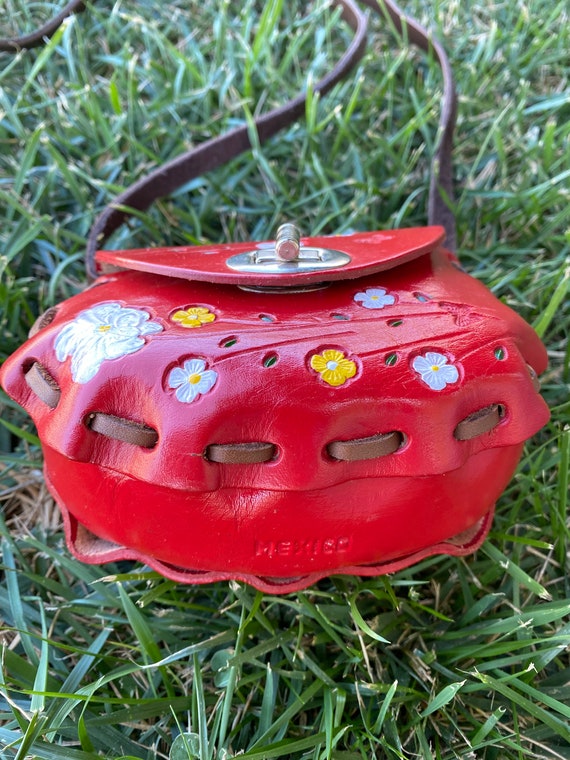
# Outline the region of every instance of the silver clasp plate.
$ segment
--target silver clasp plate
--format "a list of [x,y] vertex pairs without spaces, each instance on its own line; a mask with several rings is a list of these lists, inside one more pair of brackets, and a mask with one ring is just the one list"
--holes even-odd
[[314,272],[339,268],[344,266],[350,262],[351,258],[348,254],[337,250],[303,245],[300,240],[300,232],[295,225],[288,223],[280,226],[274,243],[259,244],[256,249],[229,257],[226,262],[227,266],[236,271],[243,272],[272,274],[302,272]]

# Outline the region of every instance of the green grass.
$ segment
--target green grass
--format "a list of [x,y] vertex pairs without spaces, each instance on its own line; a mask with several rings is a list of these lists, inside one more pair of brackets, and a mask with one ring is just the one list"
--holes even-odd
[[[549,350],[550,366],[543,378],[543,393],[552,410],[552,421],[528,444],[516,475],[500,500],[491,536],[479,553],[465,559],[433,558],[388,578],[333,577],[304,592],[281,597],[263,595],[240,583],[220,583],[205,587],[179,586],[135,565],[88,567],[73,560],[64,547],[59,518],[42,482],[40,450],[26,415],[2,395],[0,494],[3,500],[1,585],[0,758],[220,760],[224,758],[510,760],[570,758],[570,608],[568,494],[570,455],[569,253],[570,249],[570,25],[563,0],[467,2],[407,0],[404,7],[435,26],[450,52],[460,95],[456,156],[458,240],[463,264],[537,328]],[[101,0],[64,27],[46,47],[14,56],[0,55],[0,360],[21,344],[36,314],[83,287],[82,253],[93,217],[123,187],[182,150],[283,101],[325,71],[349,36],[323,4],[281,3],[277,20],[258,29],[264,3],[180,0],[168,3]],[[399,52],[390,33],[375,21],[369,55],[363,65],[321,102],[312,97],[304,121],[161,203],[114,238],[115,247],[269,238],[279,223],[291,217],[312,234],[423,224],[440,84],[438,70],[416,53]],[[8,0],[4,18],[23,30],[52,13],[52,4]]]

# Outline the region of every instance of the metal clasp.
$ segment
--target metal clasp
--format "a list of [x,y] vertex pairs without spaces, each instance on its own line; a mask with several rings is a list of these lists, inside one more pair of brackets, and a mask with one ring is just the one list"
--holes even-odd
[[300,272],[312,272],[323,271],[343,267],[351,261],[351,257],[346,253],[337,250],[303,245],[301,241],[300,230],[293,224],[287,223],[279,226],[274,243],[259,244],[256,249],[232,256],[226,260],[227,266],[236,271],[243,272],[274,274]]

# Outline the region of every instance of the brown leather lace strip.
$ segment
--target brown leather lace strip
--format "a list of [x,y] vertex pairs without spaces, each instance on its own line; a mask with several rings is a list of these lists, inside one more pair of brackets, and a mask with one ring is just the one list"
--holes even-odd
[[51,307],[38,317],[34,323],[31,327],[29,331],[28,336],[30,338],[37,334],[41,330],[52,322],[55,317],[57,313],[57,307]]
[[[88,238],[86,252],[86,266],[89,277],[96,277],[95,252],[125,221],[131,210],[145,210],[156,200],[167,195],[196,177],[222,165],[251,147],[248,124],[207,142],[159,167],[119,195],[107,206],[96,220]],[[396,29],[412,43],[435,57],[441,68],[443,76],[443,95],[439,126],[439,137],[432,167],[428,205],[428,224],[441,224],[446,229],[446,245],[453,251],[456,246],[456,225],[450,204],[453,199],[452,142],[456,113],[456,96],[450,64],[444,48],[426,29],[405,14],[393,0],[361,0],[375,13],[390,18]],[[341,7],[343,19],[354,29],[355,36],[343,56],[330,72],[314,86],[315,92],[324,95],[352,69],[365,51],[367,20],[353,0],[332,0],[334,4]],[[254,124],[259,142],[263,142],[303,115],[306,99],[305,95],[300,95],[282,106],[256,119]],[[83,0],[72,0],[54,19],[30,35],[15,38],[0,40],[0,50],[14,51],[20,48],[39,45],[52,34],[68,15],[85,9]]]
[[60,12],[49,21],[41,27],[29,34],[18,37],[6,38],[0,38],[0,51],[15,52],[20,49],[29,49],[43,44],[47,38],[51,37],[58,28],[67,17],[73,14],[85,10],[84,0],[71,0]]
[[260,580],[261,580],[265,583],[275,587],[283,586],[292,583],[296,583],[303,580],[309,576],[276,577],[272,576],[258,576]]
[[[113,232],[123,224],[130,210],[145,210],[156,200],[167,195],[196,177],[223,164],[251,147],[248,124],[240,128],[213,139],[159,167],[119,195],[104,210],[95,222],[88,239],[86,253],[87,275],[96,277],[95,253]],[[443,46],[423,27],[405,14],[393,0],[362,0],[373,12],[390,18],[398,32],[419,48],[435,56],[441,68],[443,76],[443,95],[439,126],[439,138],[432,166],[428,204],[428,224],[440,224],[445,228],[447,246],[454,251],[456,246],[456,229],[454,216],[449,204],[453,201],[452,143],[456,114],[456,95],[450,64]],[[355,36],[345,53],[329,74],[315,85],[314,90],[322,95],[345,76],[361,57],[365,49],[367,20],[353,0],[332,0],[341,7],[344,20],[353,28]],[[302,95],[258,118],[254,123],[260,144],[301,116],[305,108],[306,96]],[[85,9],[83,0],[71,0],[65,8],[48,23],[30,35],[0,40],[0,50],[14,51],[20,48],[37,46],[54,32],[68,15]]]
[[94,560],[101,559],[101,561],[114,561],[108,556],[110,552],[120,552],[124,556],[119,557],[124,559],[125,547],[97,536],[84,526],[73,519],[75,534],[72,540],[74,550],[80,553],[84,558],[88,557]]
[[457,425],[454,431],[454,437],[458,440],[470,440],[483,434],[489,432],[496,427],[504,416],[504,407],[500,404],[493,404],[477,411],[468,416]]
[[328,444],[327,449],[328,454],[335,459],[347,461],[357,461],[373,459],[391,454],[398,450],[401,446],[404,440],[403,434],[398,431],[394,431],[384,434],[380,434],[369,437],[344,441],[335,441]]
[[25,378],[26,382],[32,391],[48,406],[53,409],[57,406],[61,395],[61,389],[55,380],[45,367],[38,362],[34,362],[30,368],[25,372]]
[[158,440],[158,435],[157,431],[143,424],[131,420],[100,412],[94,412],[89,414],[86,420],[87,426],[92,430],[104,436],[145,448],[153,448],[156,444]]
[[484,528],[486,521],[485,515],[473,525],[448,539],[445,542],[455,546],[466,546],[470,544],[474,541]]
[[[252,147],[249,124],[244,125],[229,132],[204,142],[197,147],[160,166],[136,182],[112,201],[95,221],[88,238],[86,249],[86,266],[88,275],[91,279],[96,276],[95,252],[125,221],[130,209],[145,210],[157,199],[168,195],[191,180],[224,164]],[[343,19],[353,28],[355,35],[346,51],[331,71],[314,85],[314,91],[324,96],[361,58],[365,50],[367,25],[366,17],[352,0],[335,0],[335,4],[341,6]],[[256,119],[254,124],[259,142],[264,143],[282,129],[300,118],[305,113],[306,95],[302,94]]]
[[533,367],[527,364],[527,368],[529,372],[533,385],[533,386],[537,393],[540,393],[541,385],[540,380],[536,372]]
[[413,44],[425,52],[434,56],[440,67],[443,78],[443,90],[439,123],[439,134],[434,157],[432,161],[428,202],[428,224],[433,225],[440,225],[444,227],[446,234],[445,246],[452,251],[456,251],[456,222],[451,204],[454,198],[453,163],[452,159],[453,149],[453,136],[456,122],[457,100],[451,65],[445,49],[432,33],[404,13],[398,5],[391,0],[361,0],[376,13],[388,15],[398,31],[406,37]]
[[245,443],[211,444],[205,449],[205,456],[209,461],[225,464],[254,464],[266,462],[275,458],[277,449],[274,444],[267,442],[249,442]]
[[[157,199],[167,195],[196,177],[220,166],[251,147],[249,128],[245,125],[228,133],[205,142],[196,148],[162,165],[121,193],[107,206],[96,220],[90,232],[86,249],[86,265],[88,276],[93,279],[97,274],[95,252],[125,221],[130,209],[145,210]],[[456,226],[453,213],[449,205],[453,197],[452,156],[452,143],[456,113],[456,94],[450,64],[444,49],[436,39],[414,20],[406,16],[393,0],[363,0],[376,14],[389,16],[398,31],[423,50],[434,55],[442,69],[444,84],[439,129],[440,135],[432,166],[428,204],[428,223],[442,225],[446,232],[446,245],[453,251],[456,246]],[[331,72],[315,85],[314,90],[322,95],[343,78],[362,56],[366,41],[366,18],[352,0],[333,0],[343,8],[343,18],[354,30],[355,36],[350,46]],[[260,144],[266,141],[280,130],[302,116],[305,108],[306,95],[301,95],[282,106],[256,119],[254,123]]]

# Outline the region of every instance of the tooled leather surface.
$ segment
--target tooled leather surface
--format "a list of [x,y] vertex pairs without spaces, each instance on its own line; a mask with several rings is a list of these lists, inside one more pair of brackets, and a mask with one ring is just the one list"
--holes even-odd
[[[221,487],[247,487],[254,481],[260,488],[306,490],[355,478],[429,475],[457,468],[480,449],[518,444],[542,427],[549,412],[535,390],[526,363],[541,373],[546,361],[544,348],[530,327],[475,280],[454,267],[446,252],[439,250],[432,264],[428,255],[387,272],[309,292],[285,295],[245,292],[235,287],[198,283],[131,272],[117,274],[59,306],[56,318],[22,347],[3,367],[2,380],[9,393],[31,413],[45,442],[71,459],[96,462],[146,480],[185,490],[213,491]],[[104,362],[91,381],[79,384],[71,379],[69,358],[58,362],[53,347],[59,333],[78,315],[102,303],[116,303],[138,309],[163,329],[145,337],[142,350]],[[392,456],[364,462],[330,462],[325,449],[333,441],[361,438],[399,430],[406,438],[406,445]],[[158,444],[151,450],[134,450],[88,429],[83,420],[95,411],[142,423],[158,432]],[[274,461],[249,468],[214,467],[202,456],[209,445],[258,441],[273,443],[280,453]],[[217,375],[215,385],[190,404],[180,402],[167,380],[172,370],[197,359]],[[412,368],[413,357],[429,351],[445,355],[458,370],[459,380],[438,391],[431,389]],[[496,402],[505,406],[507,416],[489,435],[462,442],[452,436],[457,424],[469,415]],[[56,409],[51,410],[30,391],[21,370],[32,359],[39,360],[63,390]],[[312,358],[330,349],[340,351],[355,367],[355,375],[338,387],[328,385],[310,365]],[[189,329],[171,318],[175,312],[197,305],[212,316],[214,320]],[[380,286],[396,301],[380,309],[365,309],[354,296]],[[493,355],[497,346],[505,353],[500,361]]]
[[[119,545],[120,556],[150,557],[185,577],[185,570],[218,577],[314,577],[344,568],[368,566],[372,575],[421,552],[458,551],[448,539],[471,528],[488,513],[514,472],[524,441],[544,424],[549,415],[526,365],[541,373],[546,365],[546,352],[533,330],[480,284],[457,268],[455,258],[442,248],[393,269],[311,291],[283,294],[253,292],[226,285],[192,282],[137,272],[119,272],[100,279],[93,287],[58,306],[57,314],[5,363],[0,376],[7,391],[33,415],[45,449],[47,478],[62,508],[103,541]],[[402,433],[403,445],[394,453],[360,461],[337,461],[326,453],[330,442],[356,440],[393,431]],[[139,447],[88,428],[93,413],[131,421],[156,431],[159,439],[153,448]],[[254,464],[213,463],[204,456],[208,446],[254,442],[273,443],[278,454],[270,461]],[[498,403],[504,411],[497,425],[468,440],[458,440],[453,432],[469,416]],[[39,361],[62,391],[53,409],[26,382],[24,372]]]
[[[138,551],[103,540],[86,530],[67,509],[62,508],[67,544],[73,555],[82,562],[94,564],[124,560],[135,560],[149,566],[164,576],[179,583],[203,584],[220,581],[235,580],[246,582],[264,593],[283,594],[295,592],[308,587],[330,574],[330,571],[310,571],[305,574],[294,576],[267,576],[237,571],[204,570],[186,569],[162,561]],[[491,508],[481,519],[467,530],[451,539],[390,561],[382,561],[369,565],[343,565],[335,568],[333,573],[366,576],[374,576],[396,572],[435,554],[446,554],[454,556],[463,556],[477,550],[485,540],[493,519],[494,508]]]
[[[199,582],[239,577],[266,591],[293,591],[333,571],[374,575],[395,570],[438,551],[461,555],[481,543],[490,523],[492,505],[516,466],[523,441],[545,423],[548,415],[525,365],[540,373],[546,366],[546,353],[532,330],[480,285],[456,270],[444,250],[391,271],[280,303],[274,296],[247,296],[216,285],[197,285],[129,273],[100,280],[97,287],[61,305],[52,323],[39,321],[37,334],[5,364],[1,378],[7,389],[33,416],[46,447],[46,476],[63,509],[70,548],[85,562],[133,557],[148,562],[170,578]],[[448,243],[453,246],[453,219],[438,186],[451,187],[450,155],[454,105],[453,86],[445,52],[391,2],[387,6],[394,22],[416,44],[434,51],[443,68],[445,93],[440,145],[432,185],[429,217],[443,222],[449,230]],[[80,381],[70,376],[77,340],[70,325],[102,304],[115,306],[123,321],[144,318],[154,329],[143,338],[124,338],[125,353],[94,361],[101,343],[89,338],[81,349],[93,375]],[[357,440],[395,430],[402,432],[405,444],[392,454],[371,461],[331,462],[325,448],[332,440]],[[202,164],[195,155],[173,161],[167,184],[165,166],[144,181],[151,191],[134,186],[123,204],[141,208],[186,179],[176,169],[185,162],[200,173],[209,168],[215,151],[204,145]],[[203,456],[208,447],[244,440],[274,442],[280,454],[270,462],[246,466],[208,462]],[[95,413],[97,420],[113,420],[123,438],[125,420],[157,430],[158,443],[149,450],[109,437],[107,428],[85,424]],[[467,441],[452,435],[467,417],[497,403],[506,411],[496,425]],[[110,206],[95,225],[88,246],[89,267],[101,231],[107,236],[122,220]],[[231,135],[221,160],[249,145],[245,133],[238,141]],[[46,393],[46,378],[53,378],[62,394]],[[197,309],[214,319],[191,325]],[[38,361],[47,374],[24,375]],[[96,539],[76,523],[79,518],[102,538]],[[355,60],[363,46],[357,40],[347,61]],[[387,300],[381,313],[369,304],[374,299]],[[280,113],[267,115],[278,128]],[[272,130],[258,124],[261,138]],[[365,1],[375,12],[380,8],[374,0]],[[446,540],[459,533],[465,543]],[[112,325],[99,324],[104,334]]]
[[[479,454],[456,472],[429,478],[370,480],[358,485],[350,482],[301,495],[289,492],[225,489],[213,494],[186,494],[157,486],[152,487],[88,463],[72,463],[46,448],[46,478],[62,509],[102,540],[114,543],[122,553],[108,559],[125,558],[125,548],[171,566],[198,571],[278,577],[320,572],[324,575],[344,567],[375,567],[427,550],[444,553],[446,541],[472,527],[490,511],[520,456],[521,445]],[[57,478],[65,464],[66,478]],[[492,467],[500,474],[490,478]]]

